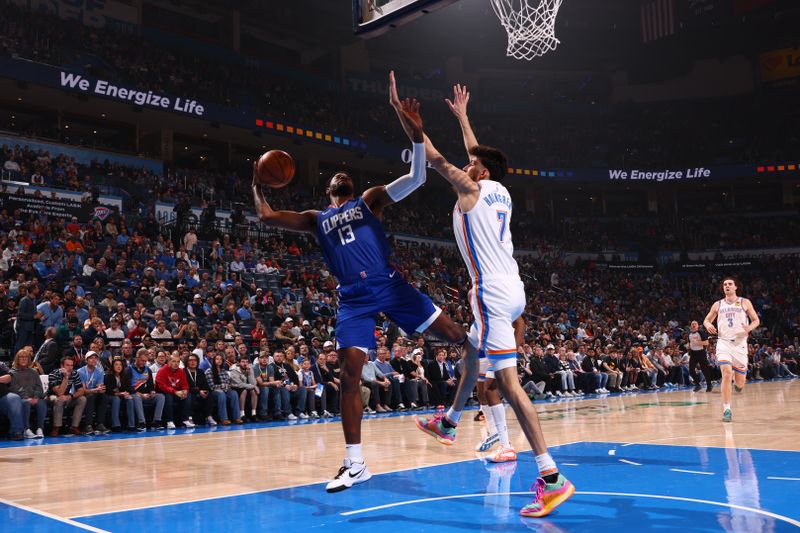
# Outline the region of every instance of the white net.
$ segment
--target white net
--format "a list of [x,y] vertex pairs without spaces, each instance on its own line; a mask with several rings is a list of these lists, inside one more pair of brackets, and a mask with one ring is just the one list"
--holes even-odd
[[491,0],[492,7],[500,20],[508,35],[507,56],[519,59],[531,60],[555,49],[560,42],[555,36],[555,22],[562,0]]

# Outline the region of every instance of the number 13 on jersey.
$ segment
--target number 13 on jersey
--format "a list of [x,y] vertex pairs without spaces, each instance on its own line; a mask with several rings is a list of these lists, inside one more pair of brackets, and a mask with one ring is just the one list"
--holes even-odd
[[345,245],[351,242],[355,241],[355,237],[354,233],[350,224],[348,224],[338,229],[338,234],[342,245]]
[[499,236],[499,241],[503,242],[506,235],[507,224],[508,216],[508,211],[502,210],[497,210],[497,219],[500,223]]

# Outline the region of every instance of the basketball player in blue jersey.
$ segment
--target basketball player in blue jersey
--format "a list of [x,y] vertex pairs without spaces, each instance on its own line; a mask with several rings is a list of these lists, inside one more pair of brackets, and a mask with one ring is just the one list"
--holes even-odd
[[393,72],[390,76],[390,101],[413,145],[411,173],[399,178],[388,185],[369,188],[359,197],[354,196],[353,180],[345,172],[338,172],[329,180],[326,191],[332,205],[322,211],[310,210],[302,212],[273,211],[254,178],[253,189],[255,207],[261,221],[272,226],[291,230],[315,233],[328,267],[338,280],[339,306],[336,328],[336,343],[341,366],[341,410],[347,457],[334,479],[326,487],[327,492],[337,492],[368,480],[372,476],[366,466],[361,444],[361,421],[363,409],[360,393],[361,372],[367,350],[375,348],[375,316],[382,311],[407,332],[429,332],[448,343],[461,344],[467,339],[464,330],[445,315],[429,299],[406,282],[390,263],[392,252],[381,221],[384,208],[407,197],[425,182],[426,168],[422,123],[417,102],[398,100]]
[[[737,283],[732,277],[723,278],[722,287],[724,298],[714,303],[704,320],[704,325],[709,334],[717,334],[716,357],[722,375],[720,387],[723,405],[723,422],[732,422],[731,401],[731,382],[733,378],[737,392],[742,392],[746,382],[748,359],[748,346],[747,339],[750,333],[760,325],[760,320],[749,299],[737,296]],[[716,318],[717,327],[712,323]]]
[[[505,155],[497,149],[478,144],[467,117],[468,92],[457,85],[453,102],[447,102],[459,120],[470,161],[462,170],[450,164],[425,135],[426,158],[452,186],[458,197],[452,214],[455,238],[473,283],[469,296],[474,318],[468,339],[489,362],[487,370],[491,370],[502,395],[511,405],[534,452],[539,474],[531,489],[535,494],[534,500],[519,511],[525,517],[543,517],[573,495],[575,488],[559,471],[547,448],[535,409],[520,385],[517,373],[517,351],[524,329],[522,314],[525,307],[525,292],[514,257],[510,228],[512,202],[508,190],[499,183],[506,173],[507,163]],[[464,405],[477,381],[480,367],[478,356],[470,351],[464,357],[464,369],[453,406],[443,415],[416,419],[417,427],[443,444],[452,444]],[[490,408],[498,433],[505,431],[505,417],[502,402]],[[517,454],[509,447],[507,436],[500,451],[490,459],[496,462],[514,460]]]

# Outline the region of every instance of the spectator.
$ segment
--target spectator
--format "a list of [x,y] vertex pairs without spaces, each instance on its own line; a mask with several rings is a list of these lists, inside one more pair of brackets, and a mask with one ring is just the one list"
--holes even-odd
[[23,418],[23,411],[22,400],[18,394],[10,391],[12,380],[8,367],[0,361],[0,412],[8,418],[10,423],[9,434],[11,440],[20,440],[24,439],[23,432],[26,424]]
[[120,412],[123,401],[126,407],[127,419],[127,428],[129,432],[144,431],[144,425],[137,426],[135,422],[134,405],[134,400],[132,394],[132,389],[130,381],[126,379],[124,361],[120,358],[114,358],[111,363],[111,367],[105,376],[104,381],[107,396],[111,405],[111,416],[112,424],[111,431],[117,433],[122,431],[122,426],[120,416]]
[[452,401],[455,391],[456,383],[453,364],[448,365],[447,356],[447,350],[443,348],[437,348],[435,360],[429,364],[427,373],[434,393],[434,401],[438,404],[448,406]]
[[299,383],[300,387],[305,389],[305,404],[300,407],[300,412],[305,414],[310,417],[316,419],[320,417],[316,409],[316,398],[317,384],[312,367],[311,361],[307,358],[302,361],[300,371],[298,375]]
[[50,296],[49,300],[41,303],[36,307],[37,313],[40,317],[40,326],[46,329],[52,327],[54,329],[60,325],[64,317],[63,310],[60,305],[61,299],[60,295],[54,293]]
[[211,390],[204,371],[198,369],[200,358],[196,353],[192,353],[187,356],[185,372],[189,389],[190,396],[192,397],[192,404],[195,408],[200,407],[202,413],[201,417],[210,426],[216,426],[217,424],[212,415],[213,401]]
[[17,309],[16,327],[15,328],[17,337],[14,349],[15,354],[25,346],[34,344],[35,319],[39,316],[37,309],[37,304],[36,300],[39,293],[39,288],[38,283],[32,282],[20,291],[25,295],[20,300]]
[[[28,439],[45,437],[43,431],[47,409],[45,398],[45,393],[39,373],[30,366],[32,361],[32,350],[27,347],[17,352],[12,366],[11,375],[10,391],[18,395],[21,399],[21,416],[25,428],[23,436]],[[30,423],[30,413],[33,408],[36,414],[36,424],[32,430]],[[0,389],[2,389],[2,377],[0,377]],[[2,399],[0,399],[0,405],[2,405]]]
[[166,429],[162,419],[165,402],[165,395],[156,391],[152,372],[148,365],[148,349],[141,348],[136,353],[134,364],[126,368],[124,373],[125,379],[131,382],[132,394],[137,422],[137,430],[145,427],[146,421],[144,408],[153,406],[154,411],[152,427],[157,430]]
[[49,327],[45,332],[45,338],[44,342],[40,347],[34,359],[42,368],[45,373],[49,374],[57,368],[61,359],[61,352],[55,338],[57,330],[53,327]]
[[[324,353],[320,353],[317,360],[317,367],[320,377],[320,381],[324,386],[324,392],[321,399],[322,403],[323,417],[328,418],[339,412],[339,390],[340,384],[338,379],[329,365],[328,361],[329,357]],[[335,357],[336,353],[332,351],[332,356]]]
[[258,400],[258,420],[264,421],[271,419],[268,409],[269,395],[270,388],[269,383],[275,380],[269,373],[270,368],[268,351],[261,351],[253,367],[253,371],[256,381],[256,385],[259,389]]
[[[104,425],[108,399],[105,386],[105,375],[102,369],[98,364],[98,354],[93,351],[89,351],[86,356],[86,365],[78,369],[77,372],[83,384],[84,396],[86,400],[84,411],[85,424],[82,431],[85,435],[100,434],[106,434],[110,432]],[[96,424],[93,428],[93,422],[96,414]]]
[[74,364],[71,357],[62,357],[60,367],[49,374],[49,388],[50,401],[54,404],[53,411],[53,426],[50,437],[59,437],[62,428],[64,415],[67,408],[72,408],[71,424],[69,430],[72,435],[81,435],[82,433],[79,428],[86,402],[83,385],[78,374],[74,369]]
[[[189,394],[188,384],[184,370],[181,366],[180,357],[176,352],[169,357],[167,365],[159,369],[156,375],[156,390],[165,396],[165,411],[167,422],[167,429],[176,429],[175,420],[183,420],[182,426],[188,429],[195,428],[192,416],[192,400]],[[181,414],[178,418],[174,415],[176,406]]]
[[239,357],[237,363],[233,365],[230,370],[230,379],[231,387],[239,396],[240,411],[239,412],[239,418],[245,420],[249,419],[245,416],[246,400],[249,398],[251,409],[250,421],[255,421],[256,417],[256,410],[258,403],[258,396],[259,390],[257,386],[253,370],[250,366],[249,361],[246,357]]
[[275,379],[275,406],[276,416],[280,409],[281,415],[291,421],[301,418],[309,418],[301,412],[299,407],[305,405],[306,390],[299,387],[299,382],[298,377],[293,367],[285,361],[285,352],[278,350],[273,353],[272,374]]
[[373,412],[389,412],[393,410],[389,407],[391,396],[391,391],[392,383],[365,354],[365,361],[361,374],[362,384],[370,388],[371,392],[371,403],[365,406],[365,410]]
[[[231,417],[239,414],[241,410],[239,400],[239,395],[231,389],[229,372],[224,364],[224,356],[220,353],[215,353],[212,366],[205,373],[208,382],[216,401],[217,409],[217,418],[220,424],[228,426],[231,422]],[[235,418],[232,423],[239,424],[243,424],[242,418]]]

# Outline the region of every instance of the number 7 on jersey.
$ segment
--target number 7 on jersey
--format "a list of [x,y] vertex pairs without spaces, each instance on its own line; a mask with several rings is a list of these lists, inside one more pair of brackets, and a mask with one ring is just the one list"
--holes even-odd
[[497,220],[500,222],[499,239],[503,243],[506,232],[507,223],[508,215],[508,211],[502,210],[497,210]]

